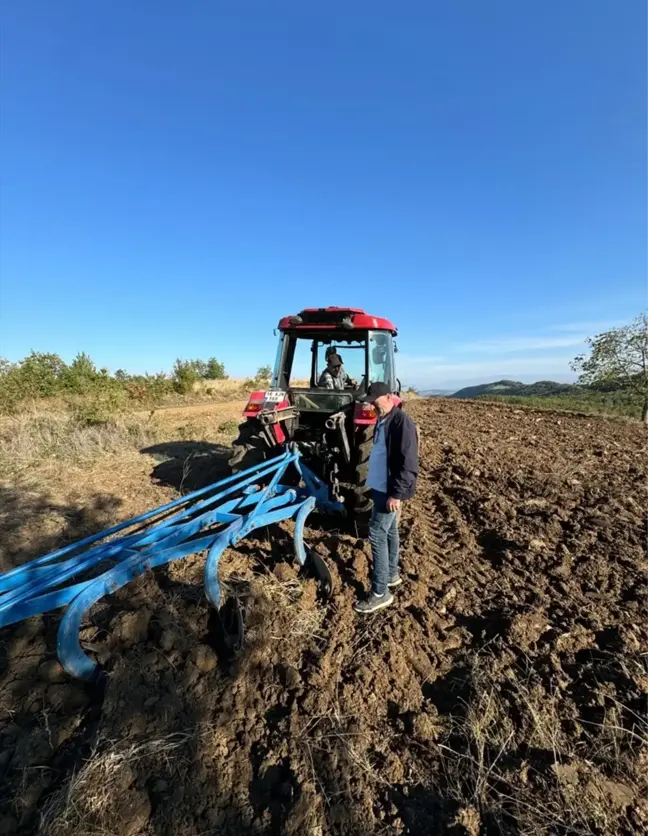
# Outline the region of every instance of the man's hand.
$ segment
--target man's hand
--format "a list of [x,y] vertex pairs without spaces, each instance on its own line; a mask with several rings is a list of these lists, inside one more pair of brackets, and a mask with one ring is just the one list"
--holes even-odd
[[400,509],[401,503],[401,499],[390,498],[387,499],[386,505],[388,512],[396,512]]

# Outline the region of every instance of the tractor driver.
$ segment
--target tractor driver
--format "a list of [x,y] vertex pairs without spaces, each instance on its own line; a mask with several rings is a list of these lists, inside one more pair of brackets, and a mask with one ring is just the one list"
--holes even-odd
[[318,381],[318,387],[328,389],[341,391],[348,387],[355,387],[356,383],[347,375],[343,368],[342,359],[338,353],[330,353],[327,357],[327,367],[322,373]]

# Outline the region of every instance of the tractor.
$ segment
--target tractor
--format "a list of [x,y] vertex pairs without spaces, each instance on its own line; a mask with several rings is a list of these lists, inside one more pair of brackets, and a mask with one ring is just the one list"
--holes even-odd
[[[377,415],[374,406],[362,401],[369,384],[375,382],[387,383],[395,395],[400,394],[400,382],[395,375],[396,328],[389,320],[352,308],[327,307],[305,309],[296,315],[283,317],[278,324],[279,341],[269,389],[251,392],[229,462],[232,472],[236,473],[283,453],[289,442],[296,444],[305,462],[328,486],[331,500],[344,503],[348,513],[359,523],[364,524],[371,510],[370,492],[366,485],[369,458]],[[339,355],[351,380],[343,390],[333,390],[317,385],[331,353]]]
[[[376,415],[374,407],[362,398],[371,382],[387,383],[395,395],[401,390],[394,369],[396,328],[388,321],[358,309],[330,307],[306,310],[279,320],[279,344],[269,389],[251,393],[230,460],[232,474],[182,497],[0,574],[0,628],[53,610],[66,608],[58,630],[57,649],[61,664],[70,675],[97,683],[106,674],[81,645],[80,630],[86,614],[95,603],[148,571],[202,552],[206,554],[204,573],[207,598],[219,614],[227,645],[237,650],[243,641],[244,615],[236,596],[227,597],[224,608],[219,572],[219,562],[227,547],[236,547],[249,533],[285,520],[293,520],[294,557],[303,570],[315,574],[323,600],[332,594],[332,578],[324,559],[304,543],[304,526],[315,507],[328,514],[348,510],[359,528],[365,526],[371,504],[366,483]],[[346,388],[332,389],[317,385],[331,351],[341,357],[353,377]]]
[[[388,320],[351,308],[304,309],[299,315],[283,317],[278,324],[279,342],[269,389],[251,393],[230,459],[231,474],[191,493],[0,574],[0,627],[65,607],[58,632],[57,649],[61,664],[70,675],[93,682],[101,682],[106,673],[81,645],[80,632],[84,618],[95,603],[150,570],[202,552],[206,554],[204,571],[206,596],[219,615],[226,646],[236,650],[243,642],[244,614],[236,595],[224,599],[219,574],[220,560],[227,547],[236,547],[249,533],[285,520],[293,520],[294,557],[303,570],[315,575],[322,600],[332,595],[332,577],[324,559],[304,543],[304,528],[309,514],[316,508],[327,514],[348,510],[358,527],[364,529],[371,507],[367,482],[369,459],[377,416],[374,406],[363,399],[371,382],[387,383],[394,394],[401,392],[394,366],[396,328]],[[341,357],[350,376],[347,388],[329,389],[317,384],[331,352]]]

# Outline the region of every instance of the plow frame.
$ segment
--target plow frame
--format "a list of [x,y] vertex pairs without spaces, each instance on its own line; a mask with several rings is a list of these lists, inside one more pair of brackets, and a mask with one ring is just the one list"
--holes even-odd
[[[171,502],[24,564],[0,575],[0,628],[63,607],[67,608],[60,623],[57,640],[58,657],[64,669],[73,676],[85,680],[95,680],[100,674],[100,667],[81,648],[79,633],[83,619],[94,604],[105,596],[113,593],[147,571],[185,557],[207,551],[204,578],[206,596],[214,608],[220,609],[222,596],[218,575],[219,562],[226,548],[234,546],[254,530],[290,519],[294,520],[294,554],[300,566],[311,565],[319,582],[322,596],[328,598],[331,592],[331,576],[323,560],[304,544],[305,521],[315,507],[328,512],[344,511],[342,504],[329,500],[328,487],[300,461],[300,451],[293,445],[278,457],[221,480]],[[300,487],[286,486],[281,481],[289,467],[298,471]]]

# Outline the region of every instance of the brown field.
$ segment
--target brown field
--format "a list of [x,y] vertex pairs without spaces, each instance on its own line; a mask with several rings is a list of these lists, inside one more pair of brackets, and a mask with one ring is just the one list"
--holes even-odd
[[[314,581],[299,579],[290,557],[288,526],[249,538],[223,562],[223,577],[235,578],[248,603],[246,644],[235,660],[221,654],[202,587],[203,559],[193,558],[141,579],[95,607],[81,638],[110,673],[101,693],[67,677],[55,661],[57,614],[0,630],[0,834],[125,834],[129,836],[221,834],[350,834],[454,834],[460,836],[645,833],[648,821],[644,787],[648,764],[645,516],[646,512],[645,432],[640,423],[490,404],[435,399],[407,403],[422,432],[422,472],[417,497],[405,507],[402,526],[403,585],[392,608],[362,621],[351,607],[370,576],[369,548],[339,519],[313,519],[307,538],[331,566],[336,591],[327,606],[317,602]],[[0,427],[2,569],[157,504],[220,473],[243,403],[235,402],[145,413],[96,428],[76,427],[67,418],[22,417]]]

